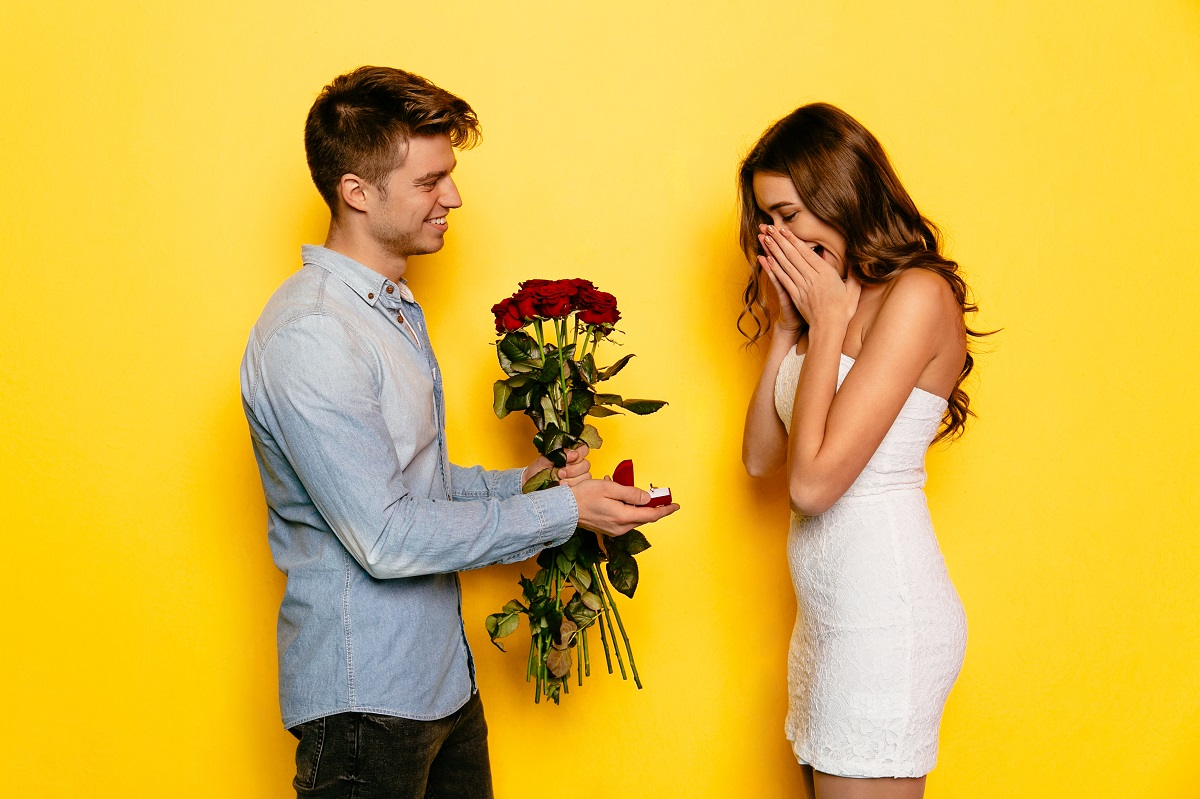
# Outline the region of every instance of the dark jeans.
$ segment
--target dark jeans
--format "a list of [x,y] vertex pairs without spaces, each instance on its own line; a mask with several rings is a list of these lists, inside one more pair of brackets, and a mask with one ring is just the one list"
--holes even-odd
[[351,712],[324,717],[292,727],[289,731],[299,739],[296,757],[297,771],[294,783],[298,797],[330,799],[493,799],[487,743],[487,728],[481,701],[477,692],[462,708],[446,718],[433,721],[419,721],[390,716]]

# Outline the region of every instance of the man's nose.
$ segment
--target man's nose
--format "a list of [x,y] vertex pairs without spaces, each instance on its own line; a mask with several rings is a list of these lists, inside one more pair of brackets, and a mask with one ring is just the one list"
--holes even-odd
[[457,187],[452,178],[447,177],[446,184],[439,201],[442,206],[449,209],[461,207],[462,203]]

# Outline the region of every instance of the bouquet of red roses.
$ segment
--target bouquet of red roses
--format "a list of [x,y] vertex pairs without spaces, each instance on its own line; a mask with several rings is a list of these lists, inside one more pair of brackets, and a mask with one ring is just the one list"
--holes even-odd
[[[599,291],[591,281],[578,279],[524,281],[517,292],[494,306],[499,364],[507,376],[494,384],[494,411],[500,419],[514,411],[523,411],[535,424],[534,446],[558,468],[566,464],[565,451],[585,442],[592,450],[603,445],[596,428],[585,420],[627,412],[642,415],[653,413],[667,404],[659,400],[629,399],[596,390],[598,385],[616,375],[634,356],[629,353],[604,369],[596,366],[595,353],[600,341],[610,338],[620,315],[614,295]],[[603,537],[603,547],[596,533],[580,528],[565,544],[543,550],[537,558],[539,570],[532,580],[521,576],[522,596],[507,603],[501,612],[488,616],[484,624],[493,643],[504,651],[498,640],[516,631],[521,614],[528,618],[531,634],[526,680],[535,680],[535,703],[545,696],[558,703],[574,665],[580,686],[585,675],[590,675],[589,628],[598,627],[609,673],[613,673],[612,654],[616,656],[622,678],[627,680],[624,657],[616,636],[618,630],[635,684],[641,684],[625,629],[609,587],[629,597],[633,596],[640,578],[635,556],[651,545],[637,529],[618,537]],[[556,486],[553,466],[538,473],[524,485],[525,493]],[[632,485],[632,466],[625,462],[613,473],[617,481]],[[652,500],[652,505],[670,501],[669,493],[661,500]],[[545,335],[548,326],[553,334],[553,343]]]

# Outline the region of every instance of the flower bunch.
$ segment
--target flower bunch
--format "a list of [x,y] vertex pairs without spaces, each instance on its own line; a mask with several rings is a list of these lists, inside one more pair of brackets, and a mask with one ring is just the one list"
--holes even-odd
[[[595,353],[600,341],[610,338],[620,317],[615,296],[598,290],[590,280],[578,279],[522,281],[517,292],[492,307],[497,334],[497,357],[506,377],[494,383],[494,411],[500,419],[517,410],[526,414],[535,424],[534,446],[554,464],[531,478],[522,489],[527,492],[556,486],[555,468],[566,465],[566,451],[583,443],[596,450],[603,444],[597,429],[586,420],[628,412],[639,415],[651,414],[667,404],[660,400],[630,399],[597,390],[597,385],[614,377],[634,356],[629,353],[605,368],[597,367]],[[640,577],[634,556],[651,546],[637,529],[618,537],[601,537],[580,527],[565,544],[543,550],[537,558],[539,570],[532,580],[521,576],[522,595],[484,621],[492,643],[514,632],[524,614],[532,631],[526,679],[535,681],[535,703],[544,696],[558,703],[574,667],[580,684],[590,672],[589,629],[598,627],[609,673],[613,673],[612,656],[614,652],[622,678],[626,678],[625,656],[637,687],[642,688],[627,635],[609,587],[632,598]]]
[[620,318],[615,296],[598,290],[591,281],[578,278],[553,281],[538,279],[523,281],[516,293],[492,307],[498,334],[515,331],[536,320],[562,319],[574,311],[582,324],[611,330]]

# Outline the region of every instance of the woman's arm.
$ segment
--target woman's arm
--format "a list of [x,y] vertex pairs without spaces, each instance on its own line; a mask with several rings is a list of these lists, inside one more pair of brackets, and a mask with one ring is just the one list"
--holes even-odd
[[960,329],[961,315],[947,283],[937,275],[923,270],[910,270],[895,278],[851,372],[838,391],[837,380],[842,345],[858,299],[859,288],[853,276],[843,283],[835,270],[788,233],[774,233],[768,249],[773,255],[769,268],[811,324],[807,353],[798,383],[788,450],[789,490],[794,510],[810,516],[824,512],[846,492],[873,455],[927,367]]
[[787,329],[777,321],[771,330],[771,341],[759,380],[752,395],[745,420],[742,454],[742,459],[749,476],[764,477],[774,473],[786,463],[788,435],[775,407],[775,385],[780,365],[790,350],[794,349],[800,338],[798,327]]

